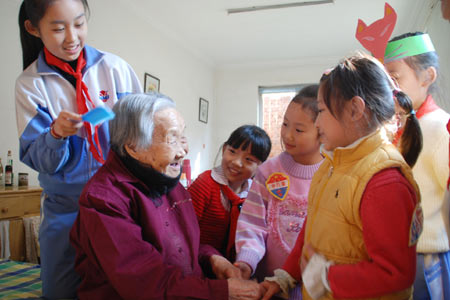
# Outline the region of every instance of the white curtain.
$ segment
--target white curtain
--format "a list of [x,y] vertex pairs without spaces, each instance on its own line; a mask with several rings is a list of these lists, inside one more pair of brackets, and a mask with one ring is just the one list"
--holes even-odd
[[0,221],[0,258],[3,259],[9,259],[10,257],[10,253],[9,232],[9,226],[10,222],[8,220],[4,221]]
[[40,249],[39,244],[38,237],[40,222],[40,216],[35,216],[31,217],[23,217],[23,221],[25,232],[26,257],[26,262],[38,263],[38,258],[40,255]]

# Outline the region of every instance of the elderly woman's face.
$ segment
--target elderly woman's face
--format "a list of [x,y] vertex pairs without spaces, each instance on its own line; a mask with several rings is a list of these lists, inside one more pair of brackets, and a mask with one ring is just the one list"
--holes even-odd
[[188,151],[188,145],[184,133],[185,125],[184,120],[179,112],[172,108],[167,108],[155,113],[154,118],[154,129],[152,139],[152,143],[149,148],[134,152],[132,156],[142,163],[150,166],[157,171],[171,177],[177,177],[180,173],[183,160]]

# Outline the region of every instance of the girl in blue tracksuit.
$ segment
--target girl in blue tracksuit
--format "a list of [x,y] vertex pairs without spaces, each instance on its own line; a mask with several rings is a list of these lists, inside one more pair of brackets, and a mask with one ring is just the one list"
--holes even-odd
[[16,80],[16,113],[20,144],[20,160],[35,170],[39,172],[39,182],[43,189],[41,212],[42,218],[39,236],[40,246],[42,288],[44,297],[49,299],[64,298],[75,298],[79,279],[73,268],[75,253],[69,242],[69,232],[78,212],[78,199],[85,184],[102,164],[109,150],[108,124],[104,123],[95,127],[81,120],[81,115],[98,106],[112,107],[124,95],[142,91],[136,75],[130,66],[117,56],[97,50],[86,45],[88,4],[86,0],[24,0],[20,8],[19,21],[23,55],[24,72]]

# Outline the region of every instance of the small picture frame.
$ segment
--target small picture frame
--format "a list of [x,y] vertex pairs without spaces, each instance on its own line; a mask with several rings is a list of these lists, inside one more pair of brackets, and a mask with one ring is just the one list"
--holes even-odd
[[206,100],[202,98],[200,98],[199,101],[199,121],[205,123],[209,122],[208,121],[208,114],[209,102]]
[[144,93],[153,92],[159,92],[160,88],[160,80],[156,77],[148,73],[145,73],[144,82]]

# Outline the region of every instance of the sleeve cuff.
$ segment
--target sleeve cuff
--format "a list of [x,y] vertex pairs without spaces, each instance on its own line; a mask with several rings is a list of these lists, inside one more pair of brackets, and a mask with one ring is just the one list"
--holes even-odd
[[68,142],[68,138],[58,139],[55,138],[51,135],[50,130],[45,133],[46,134],[45,138],[45,142],[48,147],[54,150],[58,150],[59,149]]
[[252,271],[252,275],[254,275],[256,268],[261,258],[260,257],[256,252],[246,249],[241,249],[241,251],[237,254],[236,259],[236,261],[241,261],[246,263],[251,267]]
[[280,287],[281,291],[280,296],[285,299],[289,299],[289,291],[294,288],[297,283],[297,282],[289,273],[282,269],[277,269],[273,271],[275,276],[271,277],[266,277],[265,280],[270,281],[276,282]]
[[320,298],[326,294],[327,292],[331,292],[330,286],[328,280],[328,269],[333,263],[329,261],[322,255],[318,254],[314,254],[311,258],[306,267],[302,275],[302,278],[304,286],[311,298],[315,300]]
[[226,280],[219,280],[215,279],[213,280],[209,280],[209,285],[210,293],[209,291],[210,299],[215,298],[213,299],[224,300],[229,300],[228,281]]

